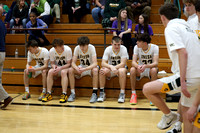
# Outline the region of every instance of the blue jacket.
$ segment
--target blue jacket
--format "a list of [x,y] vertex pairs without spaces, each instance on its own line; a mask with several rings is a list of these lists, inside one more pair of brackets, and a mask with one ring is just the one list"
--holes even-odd
[[5,25],[1,19],[0,22],[0,52],[5,52],[5,38],[7,31]]
[[[43,28],[41,29],[45,28],[48,28],[47,24],[43,21],[42,20],[37,18],[36,20],[37,22],[37,28]],[[26,24],[26,28],[34,28],[36,27],[33,27],[31,21],[30,21]],[[28,33],[31,35],[36,37],[37,38],[38,38],[37,35],[33,34],[33,31],[32,30],[28,30]],[[44,30],[41,30],[41,31],[44,36]]]

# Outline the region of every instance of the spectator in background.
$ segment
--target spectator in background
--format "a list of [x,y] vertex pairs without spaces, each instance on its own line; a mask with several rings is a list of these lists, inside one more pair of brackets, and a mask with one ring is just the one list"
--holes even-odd
[[127,7],[128,14],[128,18],[132,20],[132,21],[134,24],[137,20],[137,15],[143,14],[147,14],[148,18],[150,18],[151,4],[151,0],[125,0]]
[[[0,6],[0,105],[1,109],[4,109],[12,102],[13,98],[9,96],[7,92],[5,90],[2,85],[2,77],[3,65],[5,58],[5,41],[6,31],[7,33],[5,25],[1,19],[2,19],[3,8]],[[3,104],[5,105],[1,106],[2,103],[1,102],[2,101],[4,100]]]
[[107,0],[106,3],[104,11],[104,19],[102,21],[102,27],[104,28],[113,26],[112,25],[113,21],[117,19],[118,14],[121,9],[126,7],[126,5],[124,1],[125,0]]
[[62,14],[67,14],[68,12],[67,0],[62,0]]
[[87,1],[85,0],[69,0],[68,3],[69,1],[68,15],[69,19],[69,23],[73,23],[74,22],[73,19],[74,19],[74,17],[79,24],[81,20],[81,16],[82,18],[86,13],[86,5]]
[[114,21],[112,25],[112,28],[116,28],[119,30],[113,31],[113,36],[119,36],[122,40],[122,44],[127,48],[128,54],[129,52],[129,48],[132,43],[131,36],[132,25],[132,21],[131,20],[127,18],[127,12],[125,8],[123,9],[122,9],[119,11],[117,20]]
[[1,15],[6,16],[7,12],[8,14],[9,8],[8,6],[3,4],[4,3],[0,3],[0,7],[1,5],[3,9],[3,14]]
[[196,0],[183,0],[183,2],[185,6],[185,14],[184,12],[185,16],[189,19],[187,19],[187,23],[191,26],[193,26],[193,20],[194,18],[198,19],[197,14],[196,16],[195,4]]
[[34,1],[31,5],[29,10],[29,14],[31,12],[36,12],[36,13],[38,17],[38,18],[42,19],[49,27],[49,23],[50,25],[53,21],[53,18],[51,14],[51,10],[50,12],[51,9],[49,3],[45,0],[34,0]]
[[50,6],[53,13],[55,13],[56,17],[56,22],[54,23],[60,23],[60,5],[59,7],[60,3],[60,0],[47,0]]
[[95,3],[96,3],[96,7],[92,9],[92,16],[95,22],[95,24],[99,24],[99,18],[100,14],[104,19],[104,12],[105,4],[106,0],[96,0]]
[[[139,17],[139,24],[137,24],[134,31],[132,32],[137,36],[139,34],[147,33],[151,36],[153,36],[153,32],[152,28],[148,23],[148,16],[145,14],[141,14]],[[137,41],[136,38],[132,38],[133,48],[135,46]]]
[[8,12],[4,21],[5,23],[9,23],[11,19],[13,10],[17,2],[15,1],[17,0],[14,0],[12,3],[12,4]]
[[22,24],[24,29],[25,27],[26,29],[26,23],[28,15],[28,7],[25,3],[25,0],[17,0],[17,4],[15,6],[13,10],[12,17],[12,19],[10,21],[10,28],[13,28],[14,25],[17,25],[18,26]]
[[[30,35],[28,39],[29,40],[35,40],[37,41],[39,46],[46,46],[50,44],[50,43],[46,38],[44,34],[44,30],[28,30],[28,32]],[[27,28],[48,28],[47,24],[43,21],[42,20],[37,18],[37,16],[35,12],[32,12],[29,14],[30,20],[26,25]]]

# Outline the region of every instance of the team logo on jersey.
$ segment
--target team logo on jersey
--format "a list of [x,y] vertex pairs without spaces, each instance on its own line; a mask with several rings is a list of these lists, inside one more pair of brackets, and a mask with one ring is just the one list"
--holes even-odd
[[173,42],[172,44],[169,44],[170,48],[171,47],[175,46]]
[[199,39],[200,39],[200,30],[195,30],[196,34],[197,34]]

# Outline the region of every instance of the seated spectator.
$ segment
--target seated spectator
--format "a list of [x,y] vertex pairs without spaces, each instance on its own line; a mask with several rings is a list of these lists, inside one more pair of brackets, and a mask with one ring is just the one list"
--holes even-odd
[[0,3],[0,5],[3,9],[3,14],[1,15],[6,16],[7,12],[8,14],[9,8],[8,6],[3,4],[4,3]]
[[[28,30],[28,32],[30,35],[28,39],[29,40],[35,40],[37,41],[39,46],[46,46],[50,44],[48,40],[46,38],[44,34],[44,30]],[[27,28],[48,28],[47,24],[43,21],[42,20],[37,18],[37,16],[35,12],[32,12],[29,14],[30,20],[26,25]]]
[[25,27],[26,29],[26,23],[28,15],[28,7],[25,3],[25,0],[17,0],[17,4],[15,6],[13,10],[12,17],[12,19],[10,21],[10,28],[14,28],[12,27],[16,25],[19,26],[22,24],[24,29]]
[[60,3],[60,0],[47,0],[50,6],[53,13],[55,13],[56,17],[56,22],[54,23],[60,23],[60,5],[59,7]]
[[92,9],[92,16],[95,22],[95,24],[99,24],[99,18],[100,14],[104,19],[104,12],[105,4],[106,0],[98,0],[94,1],[96,2],[96,7]]
[[143,14],[147,14],[148,18],[150,18],[151,4],[151,0],[125,0],[127,7],[128,14],[128,18],[132,20],[132,21],[134,24],[137,20],[137,15]]
[[42,19],[49,27],[49,23],[50,25],[53,21],[53,16],[51,15],[51,11],[50,11],[51,9],[49,3],[45,0],[34,0],[34,1],[31,5],[29,10],[29,14],[31,12],[36,12],[37,15],[39,19]]
[[125,0],[107,0],[106,3],[104,11],[104,19],[102,21],[102,27],[104,28],[113,26],[112,25],[113,21],[117,19],[118,13],[123,7],[124,9],[126,5],[124,1]]
[[[148,16],[145,14],[141,14],[139,17],[139,24],[137,24],[134,31],[132,32],[137,36],[139,34],[147,33],[151,36],[153,36],[153,32],[152,28],[148,23]],[[137,42],[136,38],[132,38],[133,48],[136,44],[136,40]]]
[[118,29],[117,31],[113,31],[113,36],[118,36],[122,39],[123,45],[127,48],[128,54],[129,52],[129,48],[132,43],[131,36],[132,22],[131,20],[127,18],[127,13],[126,9],[122,9],[119,11],[118,18],[118,19],[113,22],[112,27],[112,28],[116,28]]
[[67,7],[68,3],[67,5],[67,0],[62,0],[62,14],[67,14],[68,12],[68,5]]
[[74,17],[79,24],[81,20],[81,16],[82,18],[86,13],[86,5],[87,1],[85,0],[69,0],[68,3],[69,1],[68,15],[69,19],[69,23],[73,23],[74,22],[73,19],[74,19]]
[[11,19],[13,10],[17,2],[15,1],[17,0],[14,0],[12,3],[12,4],[9,10],[8,11],[8,12],[4,21],[5,23],[9,23]]

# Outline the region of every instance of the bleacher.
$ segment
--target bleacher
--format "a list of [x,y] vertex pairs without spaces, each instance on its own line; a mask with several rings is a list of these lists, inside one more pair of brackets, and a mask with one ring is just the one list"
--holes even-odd
[[[98,64],[100,65],[102,54],[103,56],[104,46],[109,46],[111,41],[112,35],[111,33],[106,34],[106,45],[104,43],[104,32],[100,24],[94,24],[91,14],[89,14],[83,17],[80,24],[68,24],[68,16],[65,14],[61,14],[61,24],[51,24],[49,28],[51,28],[46,35],[47,39],[52,42],[54,38],[62,38],[66,45],[70,46],[73,50],[76,45],[77,38],[84,35],[89,37],[90,41],[96,48],[98,59]],[[2,80],[3,85],[8,93],[24,93],[23,76],[23,70],[26,64],[25,49],[25,34],[7,34],[6,39],[6,59],[4,63],[4,70]],[[166,76],[170,75],[171,71],[171,62],[168,57],[167,50],[165,44],[164,31],[164,27],[161,23],[160,17],[158,13],[158,8],[159,10],[160,5],[164,3],[164,1],[156,0],[152,0],[152,9],[150,17],[150,21],[154,23],[150,25],[152,26],[154,34],[152,37],[152,43],[158,45],[160,53],[159,58],[159,71],[165,70],[168,74]],[[77,96],[91,96],[92,89],[92,79],[88,76],[76,81],[76,92]],[[106,86],[105,92],[106,90],[107,97],[118,97],[119,93],[119,83],[117,77],[106,82]],[[39,94],[42,89],[41,75],[38,78],[30,80],[30,92],[33,94]],[[150,80],[144,77],[141,81],[137,81],[136,84],[137,93],[140,98],[145,97],[142,93],[142,86]],[[54,95],[61,95],[61,85],[60,80],[56,80],[54,84]],[[130,83],[130,79],[127,74],[126,91],[126,96],[130,98],[131,92]],[[2,0],[1,2],[7,4],[8,6],[12,4],[12,0]],[[19,58],[14,58],[15,50],[17,47],[19,54]],[[127,64],[130,70],[131,64],[131,60],[129,60]],[[11,67],[15,67],[14,72],[11,72]],[[162,75],[158,75],[159,78],[163,77]],[[67,30],[57,30],[59,29],[69,29]],[[51,49],[51,45],[46,48]],[[133,23],[133,30],[135,26]]]

